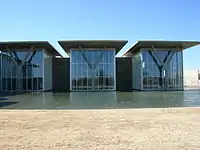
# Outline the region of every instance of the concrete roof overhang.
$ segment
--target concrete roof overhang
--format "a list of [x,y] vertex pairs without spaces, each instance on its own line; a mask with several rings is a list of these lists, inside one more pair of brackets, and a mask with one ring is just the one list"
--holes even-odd
[[200,44],[200,41],[139,41],[129,49],[123,54],[123,56],[127,54],[125,53],[132,52],[130,53],[135,53],[141,49],[139,48],[154,48],[159,50],[160,49],[168,49],[166,48],[172,49],[176,49],[183,50]]
[[34,49],[44,49],[50,53],[55,56],[60,56],[60,53],[47,41],[8,41],[4,42],[0,42],[0,51],[8,51],[9,48],[12,51],[29,51],[27,50],[31,48],[29,47],[34,47]]
[[70,53],[70,49],[71,49],[75,48],[73,49],[81,48],[85,49],[86,48],[90,49],[95,48],[93,49],[114,48],[116,51],[116,53],[120,51],[126,44],[129,41],[123,40],[70,40],[68,41],[58,41],[58,42],[68,55]]

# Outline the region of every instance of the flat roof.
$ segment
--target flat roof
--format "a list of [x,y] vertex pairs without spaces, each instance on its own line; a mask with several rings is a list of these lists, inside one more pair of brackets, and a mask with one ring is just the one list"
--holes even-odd
[[122,55],[124,55],[128,52],[132,52],[132,53],[136,52],[141,48],[153,48],[151,47],[158,48],[170,48],[168,49],[178,48],[183,50],[200,44],[200,41],[139,41],[129,49]]
[[96,49],[101,48],[114,48],[116,49],[116,53],[120,51],[125,45],[128,41],[126,40],[68,40],[66,41],[58,41],[58,42],[65,51],[65,52],[69,54],[70,53],[70,49],[75,48],[75,49],[78,48],[98,48]]
[[58,56],[61,54],[47,41],[7,41],[5,42],[0,42],[0,51],[7,51],[6,47],[10,48],[13,51],[24,51],[28,49],[32,46],[36,49],[45,49],[53,55]]

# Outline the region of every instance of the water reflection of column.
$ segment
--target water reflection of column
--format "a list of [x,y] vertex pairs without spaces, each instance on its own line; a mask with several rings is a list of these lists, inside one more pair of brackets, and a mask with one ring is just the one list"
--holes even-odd
[[160,66],[159,69],[160,74],[159,81],[160,86],[163,91],[164,88],[163,83],[164,77],[164,73],[163,75],[164,70],[163,66]]
[[92,74],[92,89],[94,92],[95,86],[94,82],[95,78],[95,71],[93,70],[91,70]]

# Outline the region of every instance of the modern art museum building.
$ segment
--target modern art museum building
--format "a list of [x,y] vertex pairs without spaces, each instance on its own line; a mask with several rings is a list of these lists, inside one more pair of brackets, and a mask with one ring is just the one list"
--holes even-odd
[[62,92],[83,91],[129,91],[138,90],[142,91],[149,90],[157,91],[164,90],[183,90],[183,50],[200,44],[200,42],[190,41],[139,41],[129,49],[122,53],[122,57],[116,57],[116,54],[125,46],[128,41],[116,40],[81,40],[77,41],[57,41],[60,45],[69,56],[68,58],[64,58],[60,54],[49,42],[45,41],[0,42],[0,90],[1,94],[10,93],[44,91]]

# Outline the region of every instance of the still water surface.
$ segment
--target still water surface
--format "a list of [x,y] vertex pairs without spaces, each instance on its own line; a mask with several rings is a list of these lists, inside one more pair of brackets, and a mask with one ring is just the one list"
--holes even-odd
[[14,96],[5,97],[1,97],[0,104],[0,109],[59,109],[93,109],[126,108],[156,108],[179,107],[193,107],[200,106],[200,91],[187,91],[165,92],[160,92],[155,92],[82,92],[60,93],[30,93]]

